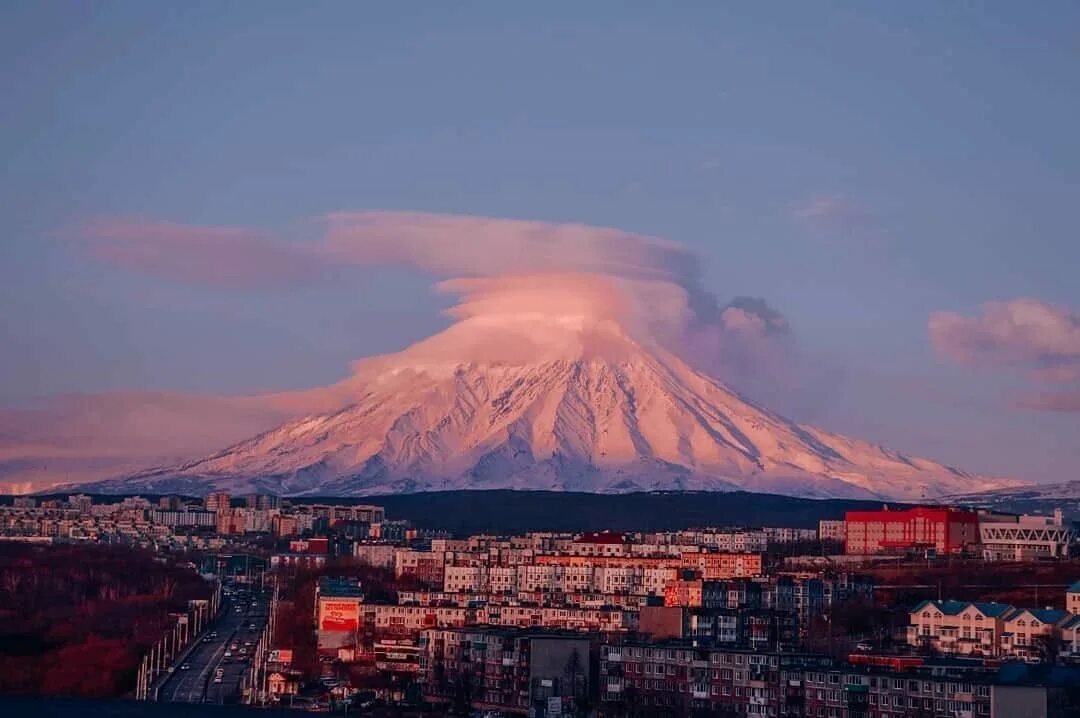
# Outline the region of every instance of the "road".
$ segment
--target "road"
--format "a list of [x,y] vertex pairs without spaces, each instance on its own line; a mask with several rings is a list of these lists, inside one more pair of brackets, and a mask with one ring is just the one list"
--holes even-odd
[[[164,702],[228,704],[239,702],[241,681],[250,668],[250,658],[268,620],[269,594],[237,587],[232,595],[226,598],[221,617],[208,627],[208,631],[182,663],[178,665],[160,689],[157,700]],[[241,656],[239,652],[247,641],[246,655]],[[221,673],[220,683],[215,679],[218,669]],[[226,658],[226,651],[232,654]]]

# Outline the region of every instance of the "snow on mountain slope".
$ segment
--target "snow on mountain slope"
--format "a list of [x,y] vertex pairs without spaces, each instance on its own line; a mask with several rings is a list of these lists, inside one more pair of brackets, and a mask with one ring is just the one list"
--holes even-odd
[[941,501],[954,505],[962,505],[1013,513],[1052,515],[1055,510],[1062,509],[1067,520],[1080,520],[1080,479],[1047,484],[1002,488],[974,493],[942,497]]
[[285,494],[356,495],[433,490],[508,488],[613,492],[665,489],[747,490],[817,497],[875,497],[913,500],[1011,485],[1016,482],[989,479],[793,422],[756,406],[651,341],[635,339],[612,311],[595,311],[598,298],[566,294],[538,309],[536,301],[463,312],[452,327],[399,353],[359,361],[346,385],[351,395],[338,410],[298,418],[206,458],[93,485],[94,491],[203,493],[217,489]]

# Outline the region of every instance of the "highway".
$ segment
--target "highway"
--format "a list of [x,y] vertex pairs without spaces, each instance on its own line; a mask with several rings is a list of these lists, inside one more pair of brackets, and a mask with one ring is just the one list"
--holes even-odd
[[[233,586],[231,595],[226,597],[220,618],[211,624],[189,655],[175,666],[172,673],[159,690],[158,700],[164,702],[230,704],[241,700],[241,679],[250,670],[252,653],[268,620],[269,606],[269,594],[255,590],[249,593],[245,587]],[[219,669],[221,673],[220,681],[216,680]],[[247,650],[245,654],[239,653],[242,648]]]

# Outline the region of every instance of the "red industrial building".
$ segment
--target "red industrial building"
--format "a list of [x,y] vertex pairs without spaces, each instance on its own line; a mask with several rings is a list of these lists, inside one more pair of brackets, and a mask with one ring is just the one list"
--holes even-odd
[[979,527],[977,513],[946,507],[917,507],[903,510],[852,511],[846,512],[845,552],[850,555],[863,555],[885,553],[935,552],[940,555],[959,553],[979,543]]

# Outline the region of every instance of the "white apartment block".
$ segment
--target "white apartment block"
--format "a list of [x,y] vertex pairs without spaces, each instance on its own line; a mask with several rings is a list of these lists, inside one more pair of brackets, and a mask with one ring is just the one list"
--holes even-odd
[[665,586],[677,576],[677,568],[627,565],[616,566],[592,565],[528,564],[513,566],[497,566],[479,565],[461,566],[447,565],[444,571],[443,592],[451,593],[509,594],[547,592],[614,595],[663,596]]
[[838,520],[819,520],[818,537],[821,540],[845,541],[846,533],[846,521],[842,519]]

